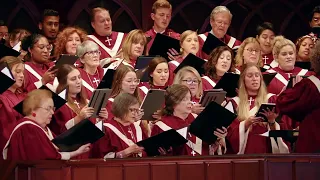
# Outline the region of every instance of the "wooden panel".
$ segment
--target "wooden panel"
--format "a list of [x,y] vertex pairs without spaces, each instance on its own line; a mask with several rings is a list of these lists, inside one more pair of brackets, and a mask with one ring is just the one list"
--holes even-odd
[[[18,167],[18,170],[16,172],[16,177],[15,175],[16,180],[28,180],[29,176],[29,171],[27,170],[31,168],[23,167]],[[31,173],[30,176],[31,178]]]
[[113,180],[123,180],[123,171],[122,166],[118,166],[116,167],[98,167],[98,180],[104,180],[108,179]]
[[320,178],[320,162],[297,162],[295,165],[296,172],[295,177],[296,175],[296,180],[319,180]]
[[233,178],[235,180],[257,180],[261,179],[260,172],[260,166],[259,161],[253,161],[245,160],[243,161],[234,161],[233,163],[233,167],[234,171]]
[[124,170],[124,180],[149,180],[150,178],[150,169],[148,165],[125,165]]
[[93,180],[97,179],[97,171],[95,167],[91,168],[92,167],[74,167],[72,170],[72,180],[87,180],[91,179]]
[[178,165],[170,163],[172,164],[151,164],[151,179],[154,180],[177,180],[178,177],[177,172],[177,166]]
[[205,180],[205,176],[204,165],[203,163],[197,163],[191,164],[191,162],[187,164],[178,164],[178,170],[179,180]]
[[232,180],[232,165],[230,161],[228,162],[223,162],[217,161],[219,162],[214,162],[206,163],[206,168],[207,168],[206,172],[207,176],[207,180]]
[[292,180],[293,176],[292,178],[293,171],[292,173],[292,162],[290,161],[288,162],[268,162],[268,170],[267,175],[268,173],[268,180]]
[[54,169],[55,168],[50,169],[38,168],[33,170],[34,172],[34,176],[36,177],[35,180],[63,180],[61,179],[65,180],[65,178],[64,178],[62,169],[58,168]]

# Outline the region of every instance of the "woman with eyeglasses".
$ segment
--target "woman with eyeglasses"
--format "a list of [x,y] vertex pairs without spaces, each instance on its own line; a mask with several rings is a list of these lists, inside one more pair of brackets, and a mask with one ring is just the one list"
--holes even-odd
[[202,78],[203,90],[208,90],[213,89],[216,85],[216,84],[226,72],[229,72],[236,73],[234,55],[233,50],[226,46],[221,46],[214,49],[209,56],[209,58],[207,62],[206,62],[204,66],[205,70],[205,74]]
[[23,62],[19,59],[15,57],[11,56],[5,56],[0,60],[0,64],[5,63],[7,63],[8,67],[12,73],[13,76],[15,80],[15,83],[4,92],[0,95],[0,149],[2,150],[3,149],[5,144],[9,138],[11,132],[16,124],[18,120],[22,118],[22,115],[13,109],[16,105],[24,99],[26,95],[26,93],[22,90],[24,81],[24,66]]
[[188,87],[191,93],[191,100],[193,105],[192,108],[192,113],[198,114],[201,113],[204,108],[199,104],[201,96],[202,96],[203,92],[202,84],[202,80],[197,70],[190,66],[187,66],[180,69],[175,76],[173,83],[174,84],[179,84],[184,85]]
[[[162,111],[162,115],[161,120],[155,123],[152,129],[151,136],[153,136],[165,131],[172,129],[178,130],[189,126],[193,122],[197,115],[191,113],[192,111],[191,93],[188,87],[184,85],[178,84],[173,84],[167,88],[165,95],[165,106]],[[223,130],[219,129],[215,129],[214,133],[218,138],[217,142],[211,145],[207,144],[197,137],[188,133],[186,139],[187,137],[188,142],[181,146],[172,148],[172,152],[166,152],[170,155],[187,155],[191,156],[202,155],[207,155],[222,154],[221,146],[225,147],[224,138],[227,134],[227,129],[223,127]]]
[[[279,137],[277,138],[261,136],[259,135],[271,130],[286,130],[287,128],[285,123],[276,122],[277,115],[274,109],[265,110],[262,115],[263,115],[267,118],[255,117],[262,103],[275,103],[277,96],[267,92],[259,66],[253,63],[247,63],[243,68],[239,81],[239,95],[229,100],[226,107],[230,110],[238,115],[238,116],[228,128],[228,132],[227,139],[230,143],[231,147],[230,152],[239,154],[264,153],[289,153],[289,149],[286,143]],[[232,106],[227,106],[230,102]]]
[[154,60],[153,58],[144,72],[148,74],[149,82],[141,82],[139,86],[139,89],[143,92],[143,96],[145,96],[147,93],[149,89],[164,89],[167,87],[167,83],[169,76],[169,72],[167,60],[162,57],[155,57]]
[[[263,67],[260,45],[256,38],[250,37],[248,37],[243,41],[238,50],[237,54],[235,58],[236,62],[236,66],[239,71],[242,72],[242,66],[248,63],[253,63],[259,66],[259,67]],[[265,69],[268,69],[270,67],[265,67]]]
[[297,76],[308,76],[313,75],[313,72],[297,67],[295,67],[296,57],[296,47],[293,42],[288,39],[287,39],[282,36],[278,36],[275,38],[275,42],[273,50],[273,54],[275,58],[279,64],[278,67],[270,69],[266,72],[271,73],[277,73],[277,75],[273,79],[268,86],[268,90],[270,93],[279,94],[286,88],[290,79],[290,77]]
[[117,158],[138,157],[142,157],[147,155],[143,150],[143,148],[138,146],[136,143],[142,140],[147,138],[147,136],[144,132],[141,127],[136,121],[139,115],[140,111],[140,104],[138,99],[133,95],[129,93],[123,92],[116,96],[112,105],[111,113],[115,116],[104,124],[105,128],[105,136],[98,141],[93,145],[92,154],[91,152],[93,158]]
[[28,52],[24,59],[25,59],[25,85],[24,89],[28,92],[41,87],[43,85],[47,85],[49,88],[54,90],[58,82],[54,81],[55,77],[56,70],[53,69],[54,63],[49,60],[52,49],[52,45],[48,42],[47,38],[42,35],[38,34],[33,34],[27,37],[23,40],[22,45],[23,49],[27,49]]
[[180,52],[181,56],[177,58],[176,58],[168,63],[169,67],[169,75],[168,85],[170,85],[173,83],[174,75],[174,71],[180,64],[190,52],[196,56],[199,51],[199,43],[198,36],[197,32],[191,30],[187,30],[181,34],[180,39]]
[[80,72],[82,80],[82,84],[85,88],[86,89],[87,97],[90,99],[94,90],[97,88],[103,77],[105,73],[103,69],[100,65],[100,57],[101,51],[100,53],[99,47],[95,42],[87,40],[80,44],[77,48],[77,54],[80,58],[80,60],[84,67],[78,68]]
[[28,93],[27,96],[23,102],[23,112],[26,116],[19,120],[12,132],[9,139],[6,144],[2,154],[4,159],[11,160],[21,160],[25,161],[36,160],[44,160],[57,159],[68,160],[72,158],[82,154],[88,152],[90,144],[87,144],[82,146],[76,150],[71,152],[60,152],[59,149],[50,141],[55,138],[55,136],[48,127],[54,113],[54,104],[51,91],[38,89]]

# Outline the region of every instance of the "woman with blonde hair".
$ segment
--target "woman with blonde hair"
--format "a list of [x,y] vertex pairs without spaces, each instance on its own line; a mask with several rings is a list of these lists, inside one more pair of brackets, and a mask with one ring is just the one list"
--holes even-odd
[[168,63],[169,67],[169,71],[170,77],[169,75],[168,85],[171,85],[173,81],[174,77],[174,71],[180,64],[190,52],[196,56],[199,50],[199,43],[198,36],[197,32],[191,30],[187,30],[183,32],[180,37],[180,54],[182,55],[174,60],[173,60]]
[[63,54],[76,55],[77,47],[79,45],[83,42],[87,40],[87,33],[83,30],[81,28],[75,27],[68,27],[66,28],[58,34],[55,42],[54,51],[54,57],[59,58],[60,55]]
[[24,66],[23,62],[19,59],[15,57],[11,56],[5,56],[0,60],[0,64],[5,63],[9,66],[8,67],[12,74],[15,80],[15,83],[4,92],[0,95],[0,149],[4,149],[3,148],[6,142],[9,138],[11,132],[19,119],[23,116],[17,112],[13,109],[16,105],[24,99],[27,93],[23,91],[24,77]]
[[263,119],[255,116],[262,103],[275,103],[277,96],[267,92],[259,66],[250,63],[243,66],[243,71],[240,76],[239,83],[239,91],[238,96],[231,99],[227,105],[227,107],[230,102],[233,107],[228,109],[238,114],[238,118],[234,120],[228,129],[228,134],[227,138],[229,141],[233,152],[239,154],[262,153],[288,153],[289,151],[287,146],[280,137],[276,139],[260,136],[257,134],[262,134],[271,129],[274,130],[286,129],[285,124],[279,124],[275,120],[277,116],[274,109],[262,113],[267,117],[267,122],[263,122]]
[[203,93],[202,82],[202,80],[197,70],[194,68],[190,66],[185,66],[187,67],[184,67],[178,71],[174,79],[173,84],[179,84],[184,85],[188,87],[191,93],[191,100],[193,105],[192,108],[192,112],[196,114],[199,114],[204,108],[199,104],[201,97]]
[[261,48],[259,43],[256,38],[250,37],[248,37],[243,41],[238,50],[236,57],[235,56],[236,64],[237,68],[242,72],[242,66],[248,63],[253,63],[259,66],[260,67],[264,66],[263,65],[261,53]]
[[296,47],[294,43],[290,40],[285,38],[282,36],[278,36],[275,38],[275,42],[273,50],[273,54],[279,65],[277,67],[267,70],[268,73],[277,73],[277,75],[273,79],[268,86],[268,92],[276,94],[280,94],[283,89],[287,86],[291,76],[309,76],[313,74],[313,72],[297,67],[295,67],[296,57]]

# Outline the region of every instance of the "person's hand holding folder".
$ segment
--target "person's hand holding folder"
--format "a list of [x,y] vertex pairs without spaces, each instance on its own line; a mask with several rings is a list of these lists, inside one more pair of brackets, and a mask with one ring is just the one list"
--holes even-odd
[[261,117],[258,117],[252,116],[248,118],[245,122],[245,131],[247,131],[250,127],[252,125],[258,124],[264,121],[265,120]]
[[99,113],[99,117],[102,119],[103,119],[107,120],[108,118],[108,112],[106,108],[102,108]]
[[85,119],[91,117],[94,112],[94,108],[92,107],[88,107],[88,105],[86,105],[86,106],[82,108],[79,114],[74,118],[75,122],[75,124],[76,124]]
[[279,115],[275,112],[275,108],[271,108],[273,109],[271,111],[268,107],[267,110],[263,109],[263,112],[259,113],[263,115],[267,118],[267,120],[269,125],[274,125],[275,123],[275,121],[278,116]]
[[42,77],[41,81],[43,85],[47,85],[45,84],[52,82],[56,76],[56,71],[57,73],[58,69],[52,69],[55,67],[53,66],[51,67],[46,71]]
[[197,103],[195,103],[194,105],[193,103],[192,109],[192,113],[199,114],[206,108],[204,107],[202,107],[201,104]]
[[142,152],[145,149],[142,147],[140,147],[136,144],[134,144],[130,146],[122,151],[116,153],[116,158],[125,158],[130,156],[134,154],[138,154]]
[[85,153],[89,151],[90,149],[91,144],[89,143],[86,144],[81,146],[76,150],[71,152],[70,151],[70,155],[71,159],[72,157],[76,157],[77,156]]

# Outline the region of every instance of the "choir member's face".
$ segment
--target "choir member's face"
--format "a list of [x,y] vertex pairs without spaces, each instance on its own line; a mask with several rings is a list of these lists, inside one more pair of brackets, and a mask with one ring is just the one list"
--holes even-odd
[[193,34],[188,35],[183,42],[182,41],[181,47],[183,50],[183,55],[185,56],[189,54],[190,53],[194,54],[195,56],[199,50],[199,44],[198,37],[196,33],[191,33]]
[[94,20],[91,24],[97,34],[101,36],[106,36],[111,34],[112,32],[112,23],[110,15],[108,11],[102,10],[104,11],[100,11],[95,14]]
[[131,53],[130,57],[132,60],[136,60],[138,57],[142,55],[144,50],[144,47],[145,43],[144,45],[143,41],[138,42],[140,43],[133,43],[131,44],[131,48],[130,53]]
[[248,43],[245,47],[243,52],[243,56],[244,64],[248,63],[252,63],[257,64],[259,60],[260,55],[261,57],[261,52],[259,46],[254,43]]
[[133,123],[134,123],[137,118],[140,106],[139,107],[139,103],[137,103],[137,104],[129,106],[128,111],[122,120],[123,122],[132,124]]
[[230,69],[232,60],[231,57],[231,53],[228,51],[223,51],[219,57],[217,61],[217,64],[215,66],[218,76],[220,74],[224,74],[226,72]]
[[47,98],[42,100],[40,105],[36,111],[36,121],[41,125],[39,126],[44,127],[51,123],[52,116],[54,113],[54,103],[52,99],[53,98]]
[[76,32],[72,34],[68,37],[65,47],[67,54],[75,55],[76,54],[76,50],[78,45],[81,44],[81,40],[79,35]]
[[172,10],[168,8],[159,8],[154,11],[156,11],[155,13],[151,13],[151,17],[154,22],[154,26],[156,26],[156,28],[164,30],[167,28],[171,20],[171,18]]
[[181,102],[179,102],[176,106],[175,104],[174,111],[175,112],[182,114],[188,114],[192,112],[192,106],[191,95],[189,91],[184,98],[183,98]]
[[41,37],[38,41],[39,42],[35,43],[33,48],[31,50],[29,47],[29,51],[31,54],[32,59],[36,62],[42,64],[40,63],[44,63],[48,62],[50,55],[50,53],[52,49],[52,45],[50,45],[48,41],[45,37]]
[[244,78],[246,89],[251,91],[255,91],[259,90],[261,81],[261,72],[257,69],[258,68],[253,66],[249,68],[248,68],[246,72],[245,79]]
[[133,94],[134,94],[135,91],[137,86],[140,83],[139,78],[138,80],[135,72],[128,72],[125,76],[122,82],[122,91],[126,93]]
[[320,13],[314,13],[313,16],[312,21],[311,19],[310,26],[311,28],[320,26]]
[[297,59],[300,60],[307,61],[309,60],[309,56],[311,52],[311,50],[314,46],[314,44],[312,40],[310,39],[312,38],[305,38],[302,42],[299,49],[298,54],[298,55]]
[[81,92],[81,88],[82,88],[81,84],[82,80],[79,70],[75,69],[71,71],[67,76],[68,93],[73,94],[77,94]]
[[294,67],[295,62],[296,58],[296,54],[292,46],[288,45],[286,45],[281,49],[279,54],[277,58],[277,59],[279,63],[279,67],[284,70],[287,71],[292,70]]
[[272,52],[272,51],[274,40],[275,35],[274,32],[268,29],[264,30],[260,35],[259,37],[258,35],[258,42],[259,40],[261,50],[263,54],[268,54]]
[[197,92],[198,94],[199,87],[199,83],[200,83],[197,77],[194,73],[189,72],[185,72],[184,76],[183,76],[181,84],[187,86],[191,92],[192,97],[196,96]]
[[155,69],[152,73],[151,75],[153,78],[153,84],[159,86],[165,86],[165,85],[167,82],[169,77],[169,73],[168,64],[164,62],[159,64],[158,64]]
[[100,65],[100,53],[102,53],[98,50],[100,49],[93,49],[93,50],[86,52],[81,59],[81,61],[84,65],[84,66],[96,68],[97,67]]
[[24,80],[24,65],[21,63],[13,65],[13,66],[11,70],[12,74],[15,79],[15,80],[16,81],[14,85],[17,89],[18,88],[22,87]]
[[214,34],[217,38],[223,38],[225,35],[226,34],[231,22],[231,18],[229,13],[225,12],[222,12],[215,14],[213,18],[210,21],[210,25],[211,23],[212,30]]
[[48,38],[49,39],[54,39],[56,38],[59,31],[59,16],[46,16],[43,21],[43,22],[39,24],[39,29],[42,30],[44,36]]
[[8,39],[8,27],[6,26],[0,26],[0,39],[4,39],[2,38],[7,39]]

